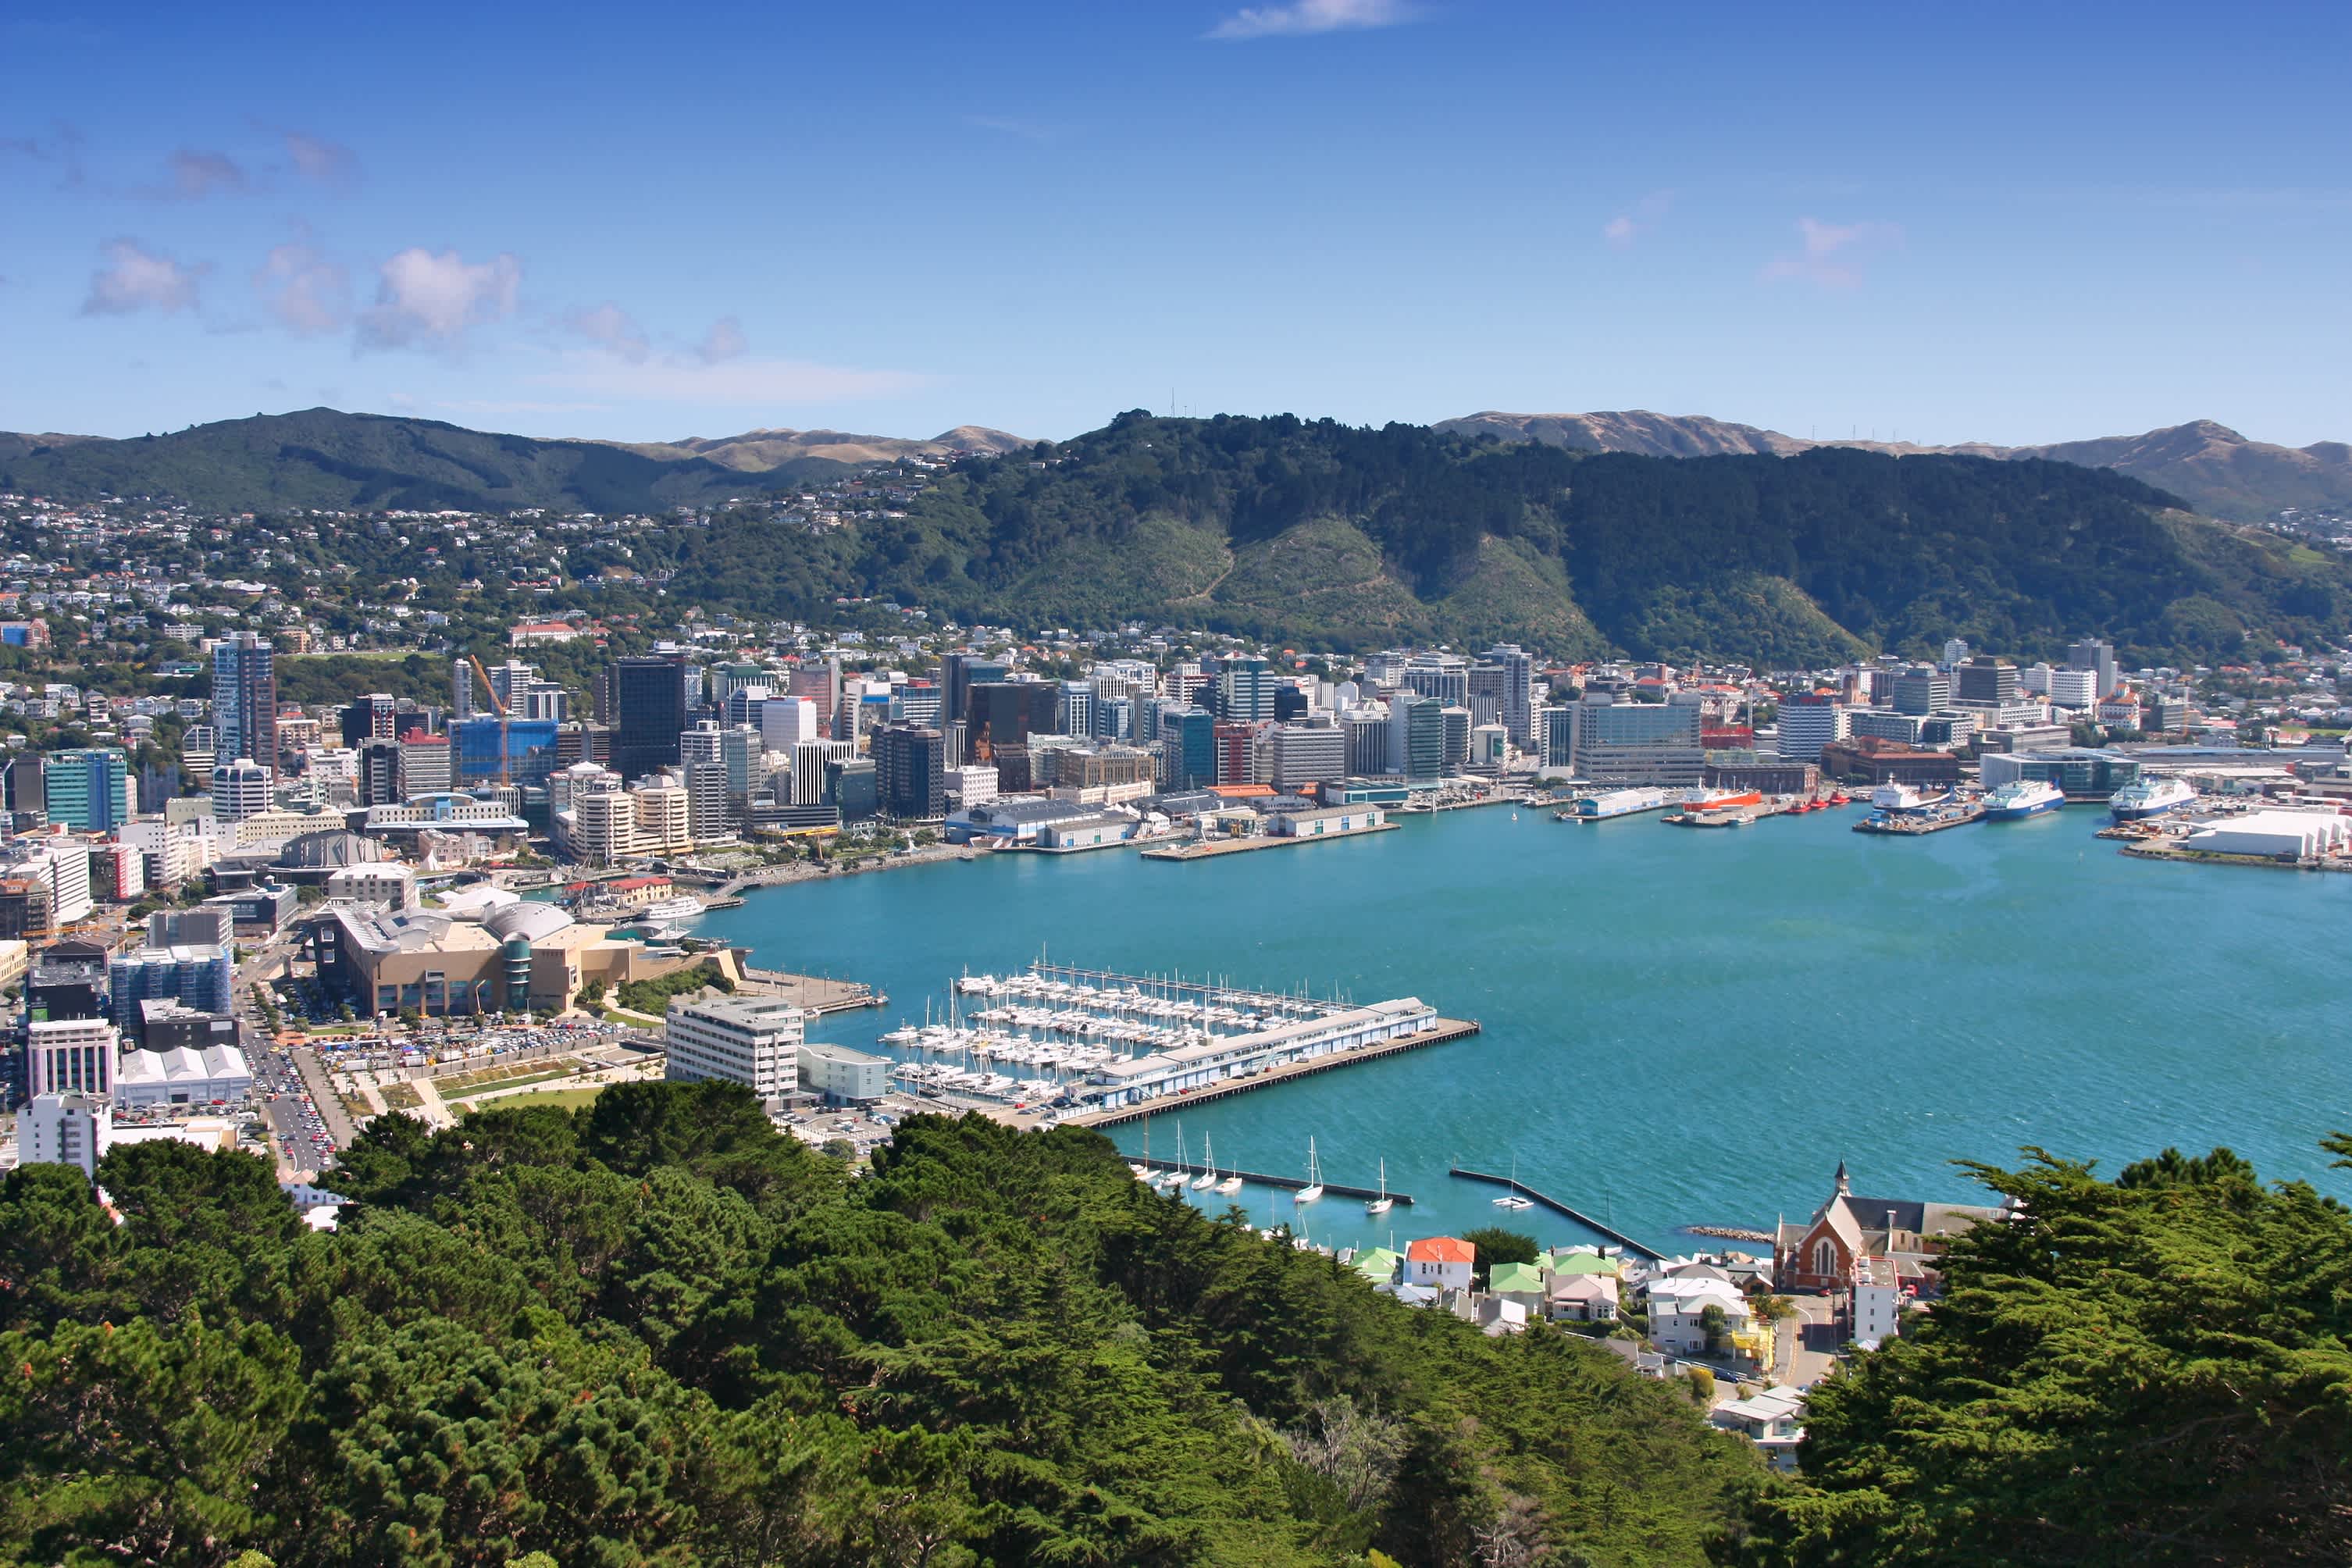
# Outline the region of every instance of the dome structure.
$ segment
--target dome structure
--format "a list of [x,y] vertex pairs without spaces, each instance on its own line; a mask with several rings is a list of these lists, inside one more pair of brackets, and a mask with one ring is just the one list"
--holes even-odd
[[574,924],[572,917],[564,910],[548,903],[523,900],[499,908],[483,918],[481,925],[502,942],[518,937],[531,942],[541,941]]

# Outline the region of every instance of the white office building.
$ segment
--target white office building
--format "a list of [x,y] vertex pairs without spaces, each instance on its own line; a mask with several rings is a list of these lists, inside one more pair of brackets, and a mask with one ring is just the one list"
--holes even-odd
[[1851,732],[1849,712],[1845,706],[1825,693],[1791,694],[1780,704],[1778,721],[1778,754],[1786,761],[1819,763],[1824,746],[1848,738]]
[[2097,671],[2091,669],[2053,669],[2048,672],[2046,693],[2052,706],[2070,710],[2083,710],[2094,707],[2102,694],[2098,689],[2100,677]]
[[795,1004],[773,998],[723,996],[708,1000],[673,999],[666,1015],[667,1079],[672,1081],[726,1081],[743,1084],[766,1102],[794,1094],[798,1086],[799,1052],[803,1039],[803,1013]]
[[31,1021],[26,1027],[26,1092],[33,1096],[78,1093],[106,1097],[113,1091],[120,1043],[116,1026],[104,1019],[43,1020]]
[[273,805],[274,769],[246,757],[216,764],[211,776],[215,818],[223,823],[235,823],[268,812]]
[[992,764],[966,764],[944,769],[945,793],[952,805],[958,808],[983,804],[999,798],[1000,771]]
[[329,899],[383,904],[396,912],[416,906],[415,874],[410,867],[393,861],[346,866],[330,873],[324,888]]
[[835,1045],[803,1042],[796,1051],[799,1088],[820,1095],[831,1104],[866,1103],[879,1100],[887,1092],[891,1060],[885,1057],[860,1052]]
[[40,879],[48,892],[53,927],[58,929],[89,917],[94,907],[90,879],[90,853],[89,845],[73,839],[36,839],[10,846],[0,862],[0,869],[9,876]]

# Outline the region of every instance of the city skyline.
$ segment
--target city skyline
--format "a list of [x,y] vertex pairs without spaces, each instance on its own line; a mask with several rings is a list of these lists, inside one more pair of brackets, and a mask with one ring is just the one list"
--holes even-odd
[[1390,0],[1027,11],[1011,26],[939,6],[849,17],[711,12],[666,73],[612,46],[623,12],[418,14],[394,34],[356,16],[199,17],[144,8],[6,23],[22,84],[0,132],[0,184],[17,219],[0,254],[0,321],[18,373],[0,398],[0,428],[126,436],[320,404],[536,434],[656,439],[784,425],[923,437],[965,422],[1061,438],[1133,406],[1423,422],[1492,408],[1533,412],[1644,407],[1819,435],[2032,443],[2124,434],[2205,416],[2290,446],[2352,436],[2337,273],[2352,218],[2330,69],[2350,26],[2341,13],[2282,9],[2305,46],[2283,52],[2267,26],[2212,34],[2175,6],[2138,11],[2126,29],[2094,15],[2033,13],[2030,30],[1849,11],[1790,20],[1710,11],[1668,34],[1643,16]]

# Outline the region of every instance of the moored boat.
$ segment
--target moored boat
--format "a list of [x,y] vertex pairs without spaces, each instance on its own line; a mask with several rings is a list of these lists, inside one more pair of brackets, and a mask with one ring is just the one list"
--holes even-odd
[[2066,804],[2063,793],[2049,782],[2037,780],[2017,780],[1998,786],[1985,797],[1982,814],[1987,821],[2018,820],[2059,810]]
[[2109,802],[2111,815],[2116,822],[2138,821],[2173,812],[2193,804],[2197,798],[2196,791],[2182,779],[2167,778],[2139,780],[2115,792]]

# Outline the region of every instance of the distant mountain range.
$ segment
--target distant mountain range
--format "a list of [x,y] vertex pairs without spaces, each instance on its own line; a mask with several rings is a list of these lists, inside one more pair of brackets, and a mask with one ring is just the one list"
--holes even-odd
[[723,437],[691,437],[663,443],[605,443],[650,457],[664,458],[700,458],[745,472],[763,472],[812,459],[853,466],[887,461],[911,456],[937,458],[965,451],[1001,456],[1034,444],[1003,430],[963,425],[928,440],[854,434],[824,429],[761,428]]
[[2137,435],[2030,447],[2001,447],[1979,442],[1935,447],[1861,440],[1813,440],[1702,416],[1671,416],[1638,410],[1570,414],[1515,414],[1489,411],[1442,422],[1434,427],[1475,437],[1483,435],[1602,451],[1678,458],[1753,455],[1786,457],[1820,447],[1854,447],[1898,456],[1972,456],[2005,460],[2041,458],[2119,470],[2181,498],[2204,515],[2254,522],[2287,507],[2336,510],[2352,510],[2352,445],[2323,441],[2300,449],[2254,441],[2214,421],[2201,420]]

